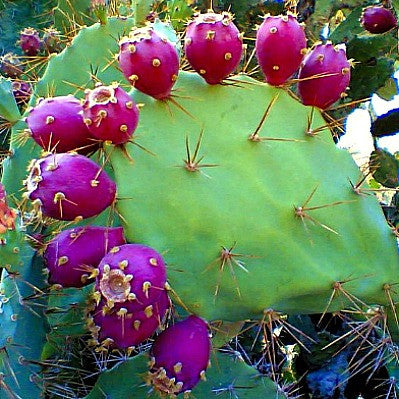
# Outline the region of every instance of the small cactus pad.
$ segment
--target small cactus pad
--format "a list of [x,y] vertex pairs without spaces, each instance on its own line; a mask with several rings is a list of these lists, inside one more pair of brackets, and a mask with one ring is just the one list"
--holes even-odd
[[105,172],[93,161],[81,155],[70,153],[62,153],[48,155],[32,162],[29,175],[26,181],[27,190],[26,197],[30,199],[39,214],[61,220],[67,220],[84,219],[97,215],[110,205],[115,200],[116,192],[116,185]]
[[238,29],[232,21],[234,16],[226,11],[220,14],[209,12],[196,16],[188,25],[185,40],[185,52],[188,61],[195,71],[201,75],[208,84],[217,84],[233,72],[238,65],[240,61],[243,49],[242,37]]
[[85,226],[64,230],[53,238],[47,246],[44,255],[49,273],[49,284],[58,284],[64,287],[81,287],[91,282],[88,277],[95,277],[96,273],[94,272],[101,260],[111,248],[125,243],[122,228],[108,228],[100,226]]

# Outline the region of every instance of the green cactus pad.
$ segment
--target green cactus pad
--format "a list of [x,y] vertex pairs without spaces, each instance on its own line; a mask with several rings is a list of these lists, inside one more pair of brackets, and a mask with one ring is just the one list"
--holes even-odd
[[[206,372],[207,381],[199,383],[192,391],[193,398],[200,399],[206,399],[210,397],[224,398],[251,399],[258,397],[264,399],[279,399],[285,397],[281,394],[277,393],[275,385],[269,378],[262,376],[253,368],[245,364],[241,358],[237,358],[219,353],[212,355],[211,359],[212,365]],[[155,393],[150,393],[151,388],[144,383],[148,368],[149,357],[145,354],[141,354],[117,365],[110,370],[102,373],[97,383],[91,392],[85,399],[102,399],[105,397],[112,397],[112,399],[137,399],[142,398],[155,399],[161,397]],[[120,381],[124,381],[123,385]]]
[[[39,359],[45,340],[46,325],[41,311],[43,303],[40,297],[40,291],[32,287],[40,287],[40,262],[38,258],[34,259],[33,251],[26,247],[23,251],[25,255],[24,265],[20,270],[20,275],[9,275],[4,268],[0,285],[0,399],[19,398],[26,398],[39,399],[41,390],[41,380],[38,375],[39,369],[38,365],[30,361]],[[28,300],[26,298],[36,296],[40,298]]]
[[[175,92],[177,101],[192,117],[183,112],[171,102],[158,102],[136,92],[132,96],[144,104],[135,140],[148,151],[132,144],[127,145],[133,163],[118,149],[112,150],[111,159],[118,187],[118,208],[125,221],[125,232],[128,240],[152,246],[165,255],[170,283],[183,303],[190,311],[208,319],[241,320],[250,317],[257,318],[266,307],[290,313],[324,312],[336,282],[347,282],[341,287],[365,302],[387,303],[383,285],[397,281],[398,261],[395,240],[386,223],[377,201],[372,195],[355,194],[350,183],[356,184],[361,175],[348,153],[336,148],[327,128],[313,137],[305,134],[311,109],[300,104],[284,91],[259,83],[246,77],[238,77],[239,85],[208,86],[198,75],[181,72]],[[276,99],[258,136],[288,141],[269,140],[254,142],[247,139],[259,123],[265,110]],[[186,139],[192,162],[196,144],[201,140],[197,158],[203,157],[196,172],[187,170]],[[336,291],[337,297],[330,305],[330,311],[352,304]],[[325,123],[316,111],[312,129],[314,133]],[[222,262],[221,247],[232,248],[231,257]],[[312,209],[303,211],[302,219],[298,209],[301,205]]]

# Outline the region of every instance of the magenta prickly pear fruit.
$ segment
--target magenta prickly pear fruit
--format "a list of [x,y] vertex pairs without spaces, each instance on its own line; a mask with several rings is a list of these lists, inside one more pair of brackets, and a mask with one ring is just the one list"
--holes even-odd
[[53,53],[57,53],[61,51],[61,45],[60,32],[56,29],[52,27],[48,28],[44,28],[43,40],[43,44],[45,49],[49,54]]
[[92,344],[99,345],[101,349],[105,350],[109,347],[115,347],[124,349],[134,347],[138,345],[153,335],[157,328],[161,326],[166,312],[170,306],[170,301],[166,291],[162,291],[158,301],[142,309],[132,313],[122,302],[110,310],[102,301],[93,309],[87,320],[89,330],[92,332],[93,338]]
[[388,9],[381,6],[369,6],[364,9],[362,15],[361,19],[361,23],[365,29],[371,33],[378,34],[384,33],[388,31],[397,26],[397,20],[394,14]]
[[201,75],[208,84],[218,84],[236,69],[240,61],[243,49],[242,36],[237,28],[232,21],[234,16],[227,12],[220,14],[210,12],[196,16],[194,20],[190,22],[187,28],[185,42],[185,52],[188,61],[195,71]]
[[334,46],[330,43],[325,44],[316,44],[305,58],[299,72],[298,92],[303,104],[317,107],[321,109],[326,109],[340,98],[346,95],[345,90],[347,89],[350,79],[350,63],[347,58],[345,49],[341,46]]
[[40,51],[42,46],[42,42],[39,36],[39,34],[35,29],[31,28],[24,28],[20,33],[19,44],[24,54],[28,56],[37,56]]
[[90,159],[78,154],[69,153],[49,154],[41,159],[31,161],[29,177],[25,182],[27,189],[25,196],[31,200],[38,215],[42,215],[61,220],[74,220],[85,219],[99,214],[115,201],[116,193],[116,185],[102,168]]
[[116,145],[126,143],[131,137],[137,126],[139,117],[139,112],[137,106],[128,94],[116,84],[105,86],[100,83],[95,89],[86,91],[85,101],[83,105],[83,113],[84,121],[92,135],[98,139],[104,141],[110,141]]
[[191,315],[186,319],[171,326],[162,332],[156,339],[151,350],[151,369],[149,375],[149,379],[157,390],[164,394],[176,395],[183,392],[188,393],[201,379],[205,379],[205,372],[208,366],[211,347],[207,323],[199,317]]
[[57,152],[65,152],[75,150],[85,154],[95,148],[96,144],[93,138],[83,120],[81,113],[83,109],[80,101],[71,95],[42,99],[35,107],[30,110],[26,121],[31,133],[32,138],[45,150],[54,150]]
[[170,96],[171,90],[177,78],[179,69],[179,57],[176,49],[172,43],[166,38],[157,33],[149,26],[141,28],[135,28],[130,32],[128,37],[123,38],[120,42],[120,51],[118,57],[120,67],[127,80],[136,88],[142,92],[157,99],[164,99]]
[[58,284],[64,287],[81,287],[91,282],[88,277],[92,278],[96,276],[97,267],[101,260],[113,246],[125,244],[125,240],[122,227],[112,228],[97,226],[86,226],[82,227],[73,228],[63,231],[56,236],[47,244],[44,256],[49,274],[48,280],[50,284]]
[[12,89],[14,97],[16,101],[17,105],[25,105],[28,103],[32,93],[31,85],[28,83],[24,81],[18,80],[14,80],[12,83]]
[[267,15],[258,30],[256,41],[256,53],[259,64],[266,78],[267,83],[271,85],[278,86],[283,84],[297,71],[306,52],[306,38],[304,29],[293,15],[287,15],[273,16]]
[[166,277],[166,269],[164,261],[161,255],[153,249],[144,245],[138,244],[127,244],[114,247],[110,251],[101,261],[98,268],[99,272],[97,279],[96,289],[97,295],[105,300],[109,309],[113,308],[115,304],[124,303],[129,312],[134,312],[156,302],[165,289]]
[[22,74],[24,69],[22,64],[20,60],[15,54],[11,53],[7,53],[0,57],[0,72],[5,76],[11,78],[19,78]]

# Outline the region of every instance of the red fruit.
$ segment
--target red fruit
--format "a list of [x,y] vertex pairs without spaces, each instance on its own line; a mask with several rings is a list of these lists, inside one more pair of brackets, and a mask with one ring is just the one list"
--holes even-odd
[[237,28],[232,21],[233,17],[228,11],[221,14],[210,12],[198,15],[187,27],[185,43],[185,51],[187,59],[190,64],[205,80],[208,84],[216,84],[220,82],[235,70],[239,63],[241,58],[243,48],[242,43],[242,37]]
[[83,105],[83,113],[84,121],[92,135],[98,139],[104,141],[110,141],[116,145],[126,143],[131,137],[138,124],[139,114],[138,108],[134,102],[126,92],[116,84],[105,86],[100,83],[94,90],[87,90],[84,104]]
[[115,246],[125,244],[125,240],[122,227],[111,228],[98,226],[85,226],[64,230],[56,236],[47,244],[44,256],[49,273],[49,284],[59,284],[64,287],[81,287],[92,282],[88,278],[109,250]]
[[304,29],[297,21],[293,15],[287,15],[273,16],[267,15],[258,30],[256,42],[256,53],[259,64],[265,76],[268,83],[275,86],[283,85],[298,69],[306,51],[306,38]]
[[124,349],[136,346],[152,336],[158,327],[160,327],[163,319],[170,305],[170,301],[166,291],[162,291],[158,301],[142,310],[138,310],[133,313],[128,310],[123,303],[110,309],[106,306],[102,300],[97,307],[96,305],[88,319],[88,326],[92,333],[96,344],[100,344],[105,349],[110,346]]
[[371,33],[378,34],[384,33],[388,31],[397,26],[397,20],[394,14],[390,10],[385,8],[382,6],[369,6],[364,9],[362,15],[361,19],[361,23],[365,29]]
[[54,150],[57,152],[65,152],[80,149],[79,152],[86,153],[94,149],[96,144],[92,136],[84,123],[81,113],[83,109],[80,101],[71,95],[43,99],[34,108],[30,110],[26,121],[30,130],[32,138],[45,150]]
[[151,248],[140,244],[126,244],[113,248],[102,260],[98,267],[99,271],[96,287],[99,296],[107,302],[107,306],[111,309],[117,304],[123,303],[129,312],[134,312],[156,302],[165,289],[166,277],[166,270],[164,261],[162,257],[158,252]]
[[28,103],[32,93],[31,85],[27,82],[20,80],[14,80],[12,83],[12,89],[14,97],[16,101],[17,105],[25,105]]
[[347,59],[346,52],[344,48],[327,43],[328,44],[317,44],[305,58],[299,72],[298,92],[303,104],[317,107],[321,109],[325,109],[344,96],[350,80],[350,63]]
[[90,159],[78,154],[66,153],[48,155],[38,160],[33,160],[30,169],[30,173],[25,183],[27,187],[26,196],[31,200],[38,213],[60,220],[67,220],[84,219],[97,215],[107,208],[116,198],[116,185],[102,168]]
[[20,38],[19,43],[22,50],[25,55],[30,56],[36,56],[40,51],[42,46],[42,42],[39,36],[39,34],[35,29],[31,28],[24,28],[20,33]]
[[24,67],[21,61],[15,54],[11,53],[7,53],[0,57],[0,72],[4,75],[11,78],[18,78],[22,75]]
[[156,339],[151,350],[152,360],[152,368],[150,371],[150,378],[155,388],[165,394],[175,395],[184,392],[189,393],[194,386],[202,379],[205,379],[205,372],[208,366],[210,354],[211,345],[206,322],[200,318],[192,315],[186,319],[169,327],[160,334]]
[[119,65],[126,79],[140,91],[157,99],[163,99],[169,97],[173,86],[177,79],[179,68],[179,57],[176,49],[170,41],[164,37],[162,37],[149,26],[141,28],[135,28],[130,32],[128,37],[123,38],[120,42],[120,52],[118,56]]

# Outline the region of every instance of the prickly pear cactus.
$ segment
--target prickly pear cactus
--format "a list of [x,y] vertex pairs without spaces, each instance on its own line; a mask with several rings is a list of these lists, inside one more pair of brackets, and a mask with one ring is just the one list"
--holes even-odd
[[[193,313],[209,322],[240,323],[249,320],[269,325],[262,332],[263,347],[278,337],[277,329],[287,325],[284,314],[300,315],[337,313],[348,307],[369,315],[364,324],[375,317],[367,303],[392,309],[389,323],[395,324],[398,295],[395,289],[398,270],[397,243],[377,201],[349,154],[336,148],[325,115],[313,107],[303,106],[287,87],[272,87],[242,73],[225,80],[222,84],[209,86],[200,75],[181,70],[170,96],[158,101],[131,87],[117,67],[118,42],[148,8],[148,2],[135,1],[131,5],[136,11],[132,18],[113,17],[80,29],[73,41],[60,54],[51,56],[45,73],[35,87],[35,98],[72,94],[83,99],[85,89],[93,89],[98,82],[107,85],[118,82],[140,106],[139,123],[130,141],[117,147],[108,141],[91,157],[109,171],[117,186],[116,201],[106,215],[96,219],[97,223],[110,226],[118,213],[128,242],[149,246],[161,254],[167,265],[168,283],[164,285],[176,305],[175,317]],[[42,274],[40,259],[27,244],[22,230],[5,229],[7,237],[0,248],[2,274],[0,320],[0,345],[2,364],[0,371],[0,398],[10,396],[39,398],[44,389],[40,377],[57,364],[59,349],[66,343],[78,339],[88,340],[83,331],[86,302],[93,288],[48,290]],[[227,350],[230,355],[213,355],[212,367],[206,371],[207,381],[201,381],[192,393],[198,399],[212,396],[246,398],[277,398],[288,394],[277,390],[274,383],[243,363],[235,351]],[[104,347],[93,349],[91,354],[100,374],[79,392],[91,391],[86,399],[108,396],[118,398],[159,397],[148,385],[148,356],[140,353],[149,347],[145,344],[137,349],[130,348],[117,359],[122,361],[112,369],[102,363]],[[26,168],[41,150],[32,138],[25,138],[26,123],[16,113],[13,124],[10,155],[4,165],[3,179],[8,191],[30,222],[47,224],[49,234],[61,227],[52,221],[35,219],[26,197],[23,181],[27,176]],[[25,303],[26,297],[40,304],[46,318],[37,318],[37,309]],[[131,379],[126,386],[120,384],[120,379],[128,374]],[[30,380],[38,384],[36,391],[28,391]],[[33,325],[35,333],[26,338]],[[17,344],[30,343],[29,349]]]

